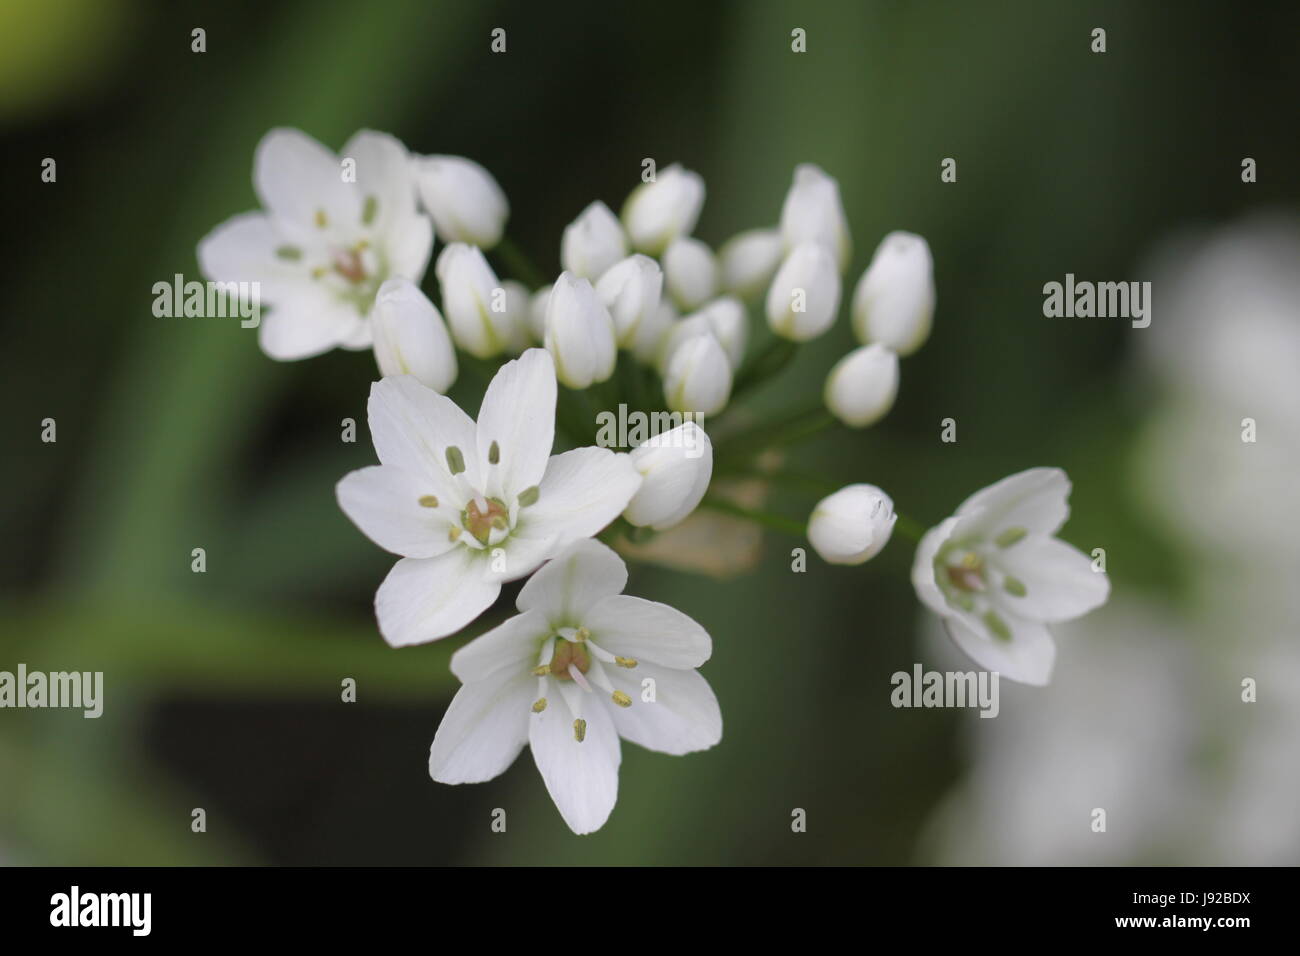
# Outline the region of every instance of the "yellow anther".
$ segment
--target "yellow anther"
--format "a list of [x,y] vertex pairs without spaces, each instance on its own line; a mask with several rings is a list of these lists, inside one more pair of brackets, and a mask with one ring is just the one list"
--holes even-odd
[[584,741],[586,732],[586,721],[580,718],[574,721],[574,736],[576,741],[580,743]]
[[438,507],[439,501],[437,497],[433,495],[425,495],[418,498],[418,502],[422,507],[434,508]]
[[630,706],[632,702],[630,697],[622,691],[617,690],[613,692],[612,697],[613,702],[619,706],[625,708]]
[[586,641],[591,635],[590,631],[583,626],[577,628],[575,635],[575,640],[580,641]]
[[546,676],[550,674],[550,665],[544,664],[534,668],[532,672],[534,676]]
[[322,208],[315,211],[315,223],[318,228],[326,228],[328,221],[325,211]]
[[326,274],[327,270],[323,267],[316,267],[312,269],[311,275],[315,279],[320,279]]
[[625,668],[634,668],[638,665],[638,661],[636,659],[617,656],[616,655],[615,660],[616,665]]
[[547,699],[543,696],[533,703],[532,708],[532,713],[540,713],[546,709],[547,705]]
[[452,526],[449,531],[449,540],[453,542],[459,541],[458,540],[461,535],[462,530],[459,526]]

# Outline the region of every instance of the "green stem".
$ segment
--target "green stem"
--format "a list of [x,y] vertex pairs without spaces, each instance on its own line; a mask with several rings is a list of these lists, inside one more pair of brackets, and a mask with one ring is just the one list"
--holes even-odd
[[722,441],[715,453],[715,459],[724,462],[733,462],[750,458],[764,450],[790,444],[811,436],[834,424],[836,420],[820,402],[815,406],[807,408],[774,422],[761,424]]
[[746,508],[724,499],[707,496],[701,503],[701,507],[756,523],[763,527],[791,535],[802,539],[805,534],[805,528],[803,524],[785,516],[757,509]]
[[545,273],[537,267],[530,257],[508,237],[503,236],[494,251],[511,275],[534,291],[549,283]]
[[894,529],[902,535],[915,543],[919,543],[925,532],[925,528],[913,519],[895,510],[896,518]]
[[778,337],[774,337],[738,371],[731,394],[732,401],[766,381],[776,376],[793,358],[797,351],[797,343]]

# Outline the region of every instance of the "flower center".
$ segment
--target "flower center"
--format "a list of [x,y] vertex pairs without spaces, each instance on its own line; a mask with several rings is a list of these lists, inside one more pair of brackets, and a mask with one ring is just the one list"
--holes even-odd
[[573,680],[569,672],[570,665],[574,666],[579,673],[586,674],[591,668],[591,654],[584,643],[571,641],[563,639],[557,639],[553,656],[550,664],[551,676],[560,681]]
[[968,592],[984,591],[986,587],[984,558],[972,551],[967,551],[957,563],[945,565],[947,576],[951,585],[961,591]]
[[498,498],[472,498],[462,514],[462,526],[481,543],[487,545],[494,530],[506,530],[509,526],[509,510]]

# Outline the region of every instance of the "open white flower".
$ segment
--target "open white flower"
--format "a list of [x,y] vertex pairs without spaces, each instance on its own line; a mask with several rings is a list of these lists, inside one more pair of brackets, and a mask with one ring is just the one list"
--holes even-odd
[[503,582],[525,576],[573,540],[594,535],[624,510],[642,481],[628,456],[590,446],[551,456],[557,388],[553,362],[545,350],[532,349],[501,367],[486,390],[477,424],[452,401],[404,375],[373,384],[368,409],[372,438],[381,464],[350,473],[336,488],[340,507],[366,535],[385,549],[402,556],[375,595],[379,630],[392,646],[403,646],[435,640],[458,631],[494,602]]
[[434,155],[416,158],[414,167],[418,192],[422,204],[432,217],[439,236],[446,242],[463,242],[491,250],[503,236],[509,208],[505,194],[493,176],[480,164],[460,156]]
[[408,279],[389,279],[380,287],[372,317],[376,361],[382,376],[412,375],[424,385],[444,394],[456,380],[458,369],[454,346],[441,314],[418,287]]
[[259,344],[271,359],[292,360],[313,356],[337,347],[360,349],[372,345],[371,312],[379,286],[390,277],[421,281],[434,243],[431,219],[417,211],[411,161],[403,144],[387,134],[363,130],[351,138],[338,157],[307,135],[294,129],[273,129],[259,142],[254,159],[254,186],[264,210],[237,215],[218,226],[199,243],[197,254],[202,273],[213,282],[259,282],[261,301],[271,307],[259,324]]
[[463,684],[446,712],[431,747],[429,768],[433,780],[450,784],[485,782],[507,770],[527,742],[551,797],[568,825],[577,834],[591,833],[604,825],[617,799],[620,737],[655,751],[676,755],[712,748],[721,738],[722,724],[718,703],[706,680],[695,671],[711,656],[711,638],[695,620],[666,605],[621,594],[628,578],[625,564],[612,550],[591,539],[572,544],[525,583],[515,602],[521,613],[454,653],[450,668]]
[[1054,536],[1068,517],[1069,478],[1058,468],[1034,468],[1008,477],[972,495],[944,522],[927,532],[918,546],[911,576],[919,599],[942,617],[953,641],[978,664],[1015,681],[1042,686],[1049,682],[1056,651],[1047,623],[1074,619],[1104,604],[1109,594],[1109,581],[1084,554]]

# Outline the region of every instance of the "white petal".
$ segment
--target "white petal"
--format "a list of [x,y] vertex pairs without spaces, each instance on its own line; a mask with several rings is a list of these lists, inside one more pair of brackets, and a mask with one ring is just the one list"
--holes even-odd
[[618,769],[621,758],[618,736],[607,707],[595,700],[584,714],[586,728],[584,741],[575,740],[572,715],[558,698],[539,714],[533,714],[529,720],[529,741],[533,757],[551,796],[567,825],[578,835],[598,830],[607,820],[617,799]]
[[428,558],[441,554],[456,546],[449,538],[451,523],[448,507],[425,507],[419,500],[430,494],[430,483],[419,475],[394,466],[382,465],[367,467],[350,473],[338,483],[336,490],[339,506],[366,536],[388,551],[407,557]]
[[981,629],[975,628],[954,616],[946,616],[944,622],[950,636],[962,651],[980,666],[990,671],[998,671],[1004,678],[1040,687],[1049,683],[1056,653],[1054,641],[1046,626],[1040,623],[1009,619],[1005,620],[1012,632],[1012,638],[1008,641],[994,639]]
[[197,258],[203,275],[213,282],[259,282],[262,305],[272,305],[279,299],[309,280],[300,262],[281,258],[276,251],[292,245],[281,237],[270,218],[259,211],[235,216],[218,225],[197,246]]
[[627,569],[622,559],[606,545],[592,539],[582,539],[571,544],[533,576],[520,591],[515,604],[520,610],[541,612],[553,626],[576,626],[586,624],[589,611],[601,600],[620,594],[627,582]]
[[399,647],[432,641],[454,633],[475,619],[495,601],[500,591],[500,583],[489,579],[483,572],[482,553],[460,546],[437,557],[424,559],[404,558],[393,567],[376,594],[375,603],[380,632],[391,646]]
[[1022,617],[1045,621],[1064,621],[1081,616],[1103,605],[1109,596],[1110,587],[1107,574],[1092,570],[1092,560],[1072,546],[1058,539],[1032,535],[1009,547],[993,553],[991,557],[1004,572],[1020,580],[1025,585],[1026,593],[1022,598],[1006,594],[999,603]]
[[[536,665],[542,642],[553,633],[545,615],[534,611],[527,611],[510,618],[497,627],[483,634],[460,649],[452,656],[450,666],[453,673],[465,684],[486,680],[504,669],[531,676],[532,669]],[[531,683],[535,691],[536,682],[532,679]]]
[[429,492],[459,508],[465,504],[450,473],[447,458],[447,448],[459,448],[466,470],[463,476],[471,488],[481,488],[476,451],[477,441],[475,424],[452,400],[429,389],[410,376],[388,377],[372,385],[368,407],[369,424],[373,442],[380,461],[429,478],[435,484]]
[[[492,492],[503,492],[512,498],[528,488],[540,485],[546,470],[553,442],[557,387],[553,360],[545,349],[529,349],[518,358],[503,365],[493,378],[482,400],[477,427],[477,445],[480,467]],[[489,452],[495,443],[499,459],[496,465],[490,463]]]
[[935,579],[934,561],[941,547],[948,541],[961,519],[954,515],[925,533],[916,550],[911,574],[913,586],[920,600],[932,610],[941,615],[946,615],[950,613],[949,605]]
[[358,192],[344,181],[340,159],[313,138],[296,129],[278,128],[268,132],[259,143],[254,157],[254,185],[263,206],[282,220],[309,235],[318,228],[316,218],[318,211],[325,214],[327,227],[358,223],[363,202]]
[[[717,700],[707,681],[693,669],[679,670],[648,664],[642,664],[630,671],[619,669],[619,674],[611,674],[614,684],[632,699],[631,706],[614,710],[614,722],[620,736],[649,750],[675,755],[680,755],[710,748],[721,740],[722,718]],[[653,702],[643,700],[642,692],[646,678],[654,681],[655,695]]]
[[259,345],[268,356],[279,361],[290,361],[314,356],[344,344],[361,333],[368,344],[368,325],[352,306],[342,303],[318,285],[307,280],[291,288],[286,286],[273,306],[263,312],[258,329]]
[[359,195],[361,207],[364,211],[367,197],[374,197],[374,215],[370,227],[380,232],[414,218],[416,209],[415,183],[409,153],[401,142],[389,134],[368,130],[360,130],[344,145],[341,156],[355,160],[356,181],[351,185]]
[[1068,499],[1072,484],[1060,468],[1038,467],[1005,478],[975,493],[958,508],[956,515],[972,517],[972,522],[991,536],[1012,528],[1022,528],[1039,534],[1052,535],[1063,525],[1069,514]]
[[434,236],[432,223],[426,216],[411,214],[390,227],[383,240],[388,255],[390,275],[409,279],[416,283],[421,282],[426,272],[433,246]]
[[534,538],[516,532],[490,552],[487,575],[502,582],[517,580],[530,574],[562,549],[566,542],[554,536]]
[[458,691],[441,721],[430,750],[429,773],[434,780],[447,784],[476,783],[494,779],[511,765],[527,740],[529,713],[537,681],[526,673],[503,671],[488,679],[467,684]]
[[702,626],[687,615],[668,605],[636,597],[615,593],[596,602],[582,617],[582,622],[591,632],[591,639],[602,649],[614,655],[678,669],[697,668],[710,658],[712,650],[711,638]]
[[551,457],[539,489],[539,497],[536,503],[522,510],[517,527],[520,534],[533,538],[557,537],[561,544],[594,535],[621,514],[640,485],[641,477],[627,455],[596,447],[583,447]]

